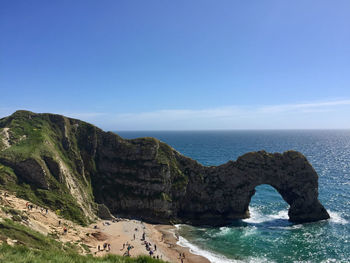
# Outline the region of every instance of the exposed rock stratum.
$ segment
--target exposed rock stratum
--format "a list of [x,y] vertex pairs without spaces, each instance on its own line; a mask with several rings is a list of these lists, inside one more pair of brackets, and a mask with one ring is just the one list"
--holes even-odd
[[[154,138],[144,138],[129,140],[124,139],[112,132],[105,132],[94,126],[82,121],[52,114],[37,114],[26,111],[18,111],[12,115],[0,120],[0,136],[6,132],[6,145],[0,143],[0,183],[5,187],[30,185],[31,191],[42,194],[48,191],[72,197],[71,205],[65,205],[63,200],[58,198],[63,209],[77,208],[88,218],[92,219],[98,210],[96,203],[106,205],[113,215],[142,218],[147,221],[157,223],[186,223],[196,225],[225,225],[235,220],[249,217],[249,203],[255,192],[255,187],[262,184],[268,184],[275,188],[289,205],[289,220],[296,223],[311,222],[330,218],[329,215],[318,199],[318,175],[304,156],[300,152],[288,151],[283,153],[251,152],[223,165],[207,167],[200,164],[196,161],[184,156],[166,144]],[[55,206],[55,199],[50,195],[50,205]],[[46,202],[48,198],[40,200]]]

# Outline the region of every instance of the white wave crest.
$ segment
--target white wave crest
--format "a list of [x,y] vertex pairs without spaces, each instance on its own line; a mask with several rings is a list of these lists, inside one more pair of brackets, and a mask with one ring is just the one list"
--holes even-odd
[[211,263],[248,263],[256,263],[271,262],[271,261],[264,258],[253,258],[251,257],[244,260],[243,261],[239,260],[228,259],[227,257],[208,251],[204,250],[193,244],[181,236],[179,236],[179,241],[176,243],[181,246],[189,248],[190,252],[193,254],[199,255],[204,257],[208,259]]
[[286,210],[282,210],[280,211],[276,214],[272,214],[266,215],[259,212],[256,208],[252,207],[250,207],[250,213],[251,217],[247,219],[245,219],[242,221],[249,223],[253,223],[257,224],[278,219],[288,219],[288,211]]
[[218,228],[221,230],[219,232],[212,235],[212,237],[215,237],[224,236],[228,234],[230,234],[228,233],[232,230],[228,227],[222,227]]
[[[280,211],[276,214],[269,214],[267,215],[263,214],[253,207],[250,208],[250,213],[251,217],[247,219],[245,219],[242,221],[249,223],[257,224],[261,223],[278,219],[284,219],[288,220],[289,219],[287,210],[282,210]],[[342,217],[340,213],[331,211],[328,211],[330,216],[330,222],[338,224],[347,224],[350,222],[349,221]],[[293,228],[293,229],[302,227],[303,226],[299,224],[299,225],[288,226],[284,226],[284,227],[289,228]]]
[[342,218],[340,214],[337,212],[329,211],[328,209],[328,212],[330,216],[330,222],[338,224],[344,224],[344,225],[349,223],[346,219]]

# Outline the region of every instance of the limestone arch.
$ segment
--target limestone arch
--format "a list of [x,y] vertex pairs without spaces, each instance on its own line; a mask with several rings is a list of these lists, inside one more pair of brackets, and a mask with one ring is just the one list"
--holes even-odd
[[249,218],[249,206],[252,197],[255,193],[255,188],[260,185],[266,184],[276,189],[283,199],[289,206],[288,214],[290,222],[299,223],[318,221],[329,218],[329,215],[318,199],[318,175],[304,156],[298,152],[292,151],[287,151],[282,154],[278,153],[268,153],[264,151],[248,153],[240,157],[235,161],[230,161],[223,165],[204,168],[200,172],[202,176],[192,177],[190,182],[187,186],[186,193],[179,206],[179,210],[177,216],[182,222],[197,225],[213,225],[218,226],[231,224],[233,220]]
[[237,162],[246,162],[246,171],[250,181],[247,191],[248,195],[245,204],[246,214],[249,214],[249,205],[257,187],[261,185],[268,185],[274,188],[280,195],[285,202],[289,205],[288,216],[290,221],[296,223],[311,222],[329,218],[329,215],[318,199],[318,175],[303,155],[294,151],[289,151],[282,154],[277,153],[271,154],[262,151],[255,153],[249,153],[241,157]]

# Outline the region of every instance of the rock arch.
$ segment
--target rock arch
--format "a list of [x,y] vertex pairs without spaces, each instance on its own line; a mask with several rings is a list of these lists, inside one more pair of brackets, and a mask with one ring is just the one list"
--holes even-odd
[[257,186],[264,184],[272,186],[290,206],[288,213],[290,221],[297,223],[311,222],[330,218],[329,215],[318,199],[318,175],[303,155],[294,151],[289,151],[282,154],[278,153],[271,154],[264,151],[248,153],[238,158],[236,162],[231,161],[221,166],[207,168],[205,177],[207,184],[201,184],[192,181],[187,190],[187,203],[185,201],[179,216],[186,218],[188,222],[194,224],[223,225],[228,224],[235,219],[249,218],[249,204]]

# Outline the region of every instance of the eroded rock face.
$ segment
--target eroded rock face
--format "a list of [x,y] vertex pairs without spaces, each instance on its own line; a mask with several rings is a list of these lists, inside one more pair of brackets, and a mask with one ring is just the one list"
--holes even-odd
[[280,154],[279,153],[271,154],[261,151],[262,152],[249,153],[242,156],[235,162],[229,162],[223,165],[216,167],[205,168],[205,184],[190,183],[187,189],[185,200],[182,204],[180,214],[188,222],[194,224],[223,225],[229,223],[234,219],[246,218],[249,217],[249,205],[251,198],[255,192],[255,187],[262,184],[266,184],[270,185],[276,189],[290,206],[289,213],[288,212],[290,221],[299,223],[306,222],[310,222],[330,218],[327,212],[318,200],[318,176],[312,167],[303,155],[297,152],[291,151]]
[[[283,153],[252,152],[219,166],[206,167],[193,160],[182,155],[169,146],[153,138],[126,140],[111,132],[105,132],[91,124],[57,115],[35,113],[19,111],[9,117],[0,120],[0,128],[10,128],[18,133],[17,137],[29,136],[25,142],[32,151],[37,146],[41,151],[41,155],[29,156],[17,156],[17,151],[12,152],[10,147],[1,152],[0,163],[7,165],[14,170],[19,179],[43,189],[50,189],[50,181],[62,192],[66,192],[62,182],[66,182],[70,192],[84,212],[92,209],[84,207],[85,202],[88,207],[93,207],[95,202],[106,205],[113,215],[141,218],[149,222],[162,223],[185,223],[197,225],[223,225],[231,223],[235,219],[249,218],[249,204],[257,185],[268,184],[275,188],[290,206],[289,219],[297,223],[317,221],[329,218],[328,213],[318,200],[318,176],[307,160],[301,153],[290,151]],[[32,131],[42,132],[41,137],[37,134],[35,138],[47,138],[36,145],[32,144],[37,140],[31,140]],[[18,120],[29,131],[17,128]]]
[[100,133],[96,150],[96,162],[97,172],[93,178],[94,193],[98,201],[106,204],[114,214],[125,216],[141,217],[149,221],[160,223],[179,222],[197,225],[223,225],[231,223],[235,219],[249,218],[249,203],[255,192],[255,187],[262,184],[268,184],[274,187],[290,206],[289,217],[291,221],[300,223],[328,219],[329,215],[318,200],[318,178],[317,174],[304,156],[297,152],[293,151],[271,154],[263,151],[250,153],[240,156],[236,162],[231,161],[218,167],[206,167],[193,160],[183,156],[171,148],[156,140],[131,140],[127,141],[120,138],[111,141],[110,134]]
[[114,218],[112,214],[110,212],[108,208],[108,207],[103,204],[98,204],[97,216],[102,219],[105,220],[112,220]]
[[39,164],[37,160],[33,159],[28,159],[23,161],[22,161],[13,166],[15,172],[19,178],[25,182],[33,185],[43,189],[49,189],[49,185],[46,177],[46,173],[42,166],[42,165]]

